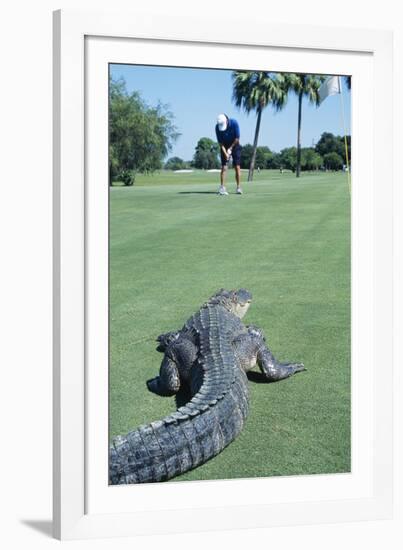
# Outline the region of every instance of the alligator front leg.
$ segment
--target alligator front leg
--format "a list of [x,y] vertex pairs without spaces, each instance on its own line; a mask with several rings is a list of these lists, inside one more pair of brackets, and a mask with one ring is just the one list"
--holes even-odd
[[257,362],[263,374],[264,374],[268,381],[278,381],[289,377],[298,372],[306,370],[303,363],[281,363],[277,361],[271,352],[267,347],[265,343],[263,343],[258,352],[257,357]]

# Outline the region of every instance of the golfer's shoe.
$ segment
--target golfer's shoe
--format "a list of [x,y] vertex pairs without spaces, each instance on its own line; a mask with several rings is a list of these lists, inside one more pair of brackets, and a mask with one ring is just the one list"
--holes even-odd
[[228,195],[228,193],[225,187],[224,186],[220,186],[219,191],[218,189],[218,194],[221,195]]
[[243,194],[243,192],[241,188],[237,188],[236,193],[239,194]]

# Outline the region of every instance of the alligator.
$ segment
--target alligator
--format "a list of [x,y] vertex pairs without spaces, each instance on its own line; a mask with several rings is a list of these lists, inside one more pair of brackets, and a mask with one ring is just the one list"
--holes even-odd
[[230,290],[222,289],[215,294],[193,315],[187,320],[182,329],[159,335],[157,350],[164,354],[160,369],[159,376],[147,381],[148,390],[162,396],[173,396],[185,387],[189,394],[189,400],[175,411],[162,419],[143,425],[123,436],[118,436],[113,439],[109,455],[109,481],[110,485],[155,482],[162,482],[184,473],[206,462],[222,451],[241,432],[249,411],[249,398],[247,372],[258,365],[265,379],[270,382],[281,380],[306,369],[302,363],[281,363],[276,360],[267,346],[263,330],[253,325],[245,326],[241,321],[251,303],[252,295],[246,289]]

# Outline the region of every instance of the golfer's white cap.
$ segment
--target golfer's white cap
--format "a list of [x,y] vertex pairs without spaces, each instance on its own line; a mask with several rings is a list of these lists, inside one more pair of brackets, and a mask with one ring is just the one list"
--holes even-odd
[[217,122],[218,128],[221,132],[222,131],[226,130],[228,123],[227,118],[225,114],[219,114],[217,117]]

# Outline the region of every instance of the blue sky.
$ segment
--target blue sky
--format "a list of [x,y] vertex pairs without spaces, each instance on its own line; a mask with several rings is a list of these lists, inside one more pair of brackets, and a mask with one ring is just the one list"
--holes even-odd
[[[181,134],[167,157],[178,156],[185,160],[191,160],[198,140],[202,137],[209,137],[215,140],[215,127],[217,115],[222,112],[239,121],[241,132],[241,144],[253,143],[256,120],[256,114],[252,112],[248,115],[236,108],[232,101],[232,91],[231,70],[211,69],[202,69],[125,65],[110,65],[112,79],[124,78],[129,92],[136,90],[150,106],[156,105],[159,101],[168,105],[175,118],[175,124]],[[269,106],[263,113],[258,145],[265,145],[274,151],[279,151],[283,148],[296,145],[297,123],[297,100],[295,94],[290,94],[284,110],[276,114]],[[343,135],[340,99],[339,94],[326,98],[319,108],[311,105],[304,98],[302,112],[302,146],[311,146],[318,141],[323,132],[328,131],[338,135]],[[350,133],[350,94],[344,85],[344,98],[347,135]]]

